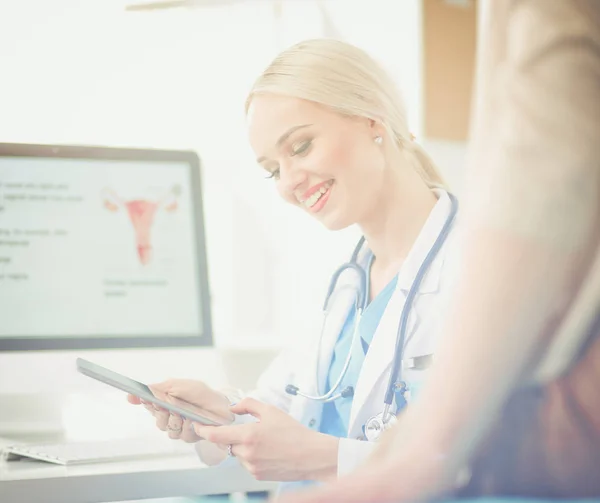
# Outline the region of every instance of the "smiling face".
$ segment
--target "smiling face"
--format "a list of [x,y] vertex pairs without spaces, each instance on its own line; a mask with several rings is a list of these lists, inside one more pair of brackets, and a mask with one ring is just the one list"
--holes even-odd
[[281,196],[288,202],[299,207],[319,220],[328,228],[334,230],[341,229],[360,222],[374,207],[385,183],[385,160],[382,148],[374,139],[384,134],[382,126],[369,119],[343,116],[315,103],[295,98],[265,94],[254,96],[248,112],[248,121],[250,142],[260,164],[274,180]]

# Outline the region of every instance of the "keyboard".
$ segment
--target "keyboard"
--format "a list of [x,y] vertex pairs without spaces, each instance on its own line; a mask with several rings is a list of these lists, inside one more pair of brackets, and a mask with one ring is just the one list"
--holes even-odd
[[175,441],[168,439],[149,439],[125,439],[105,441],[59,443],[45,444],[26,444],[5,446],[2,450],[3,458],[9,461],[26,458],[67,466],[85,464],[100,463],[157,457],[189,455],[195,452],[193,446],[180,441]]

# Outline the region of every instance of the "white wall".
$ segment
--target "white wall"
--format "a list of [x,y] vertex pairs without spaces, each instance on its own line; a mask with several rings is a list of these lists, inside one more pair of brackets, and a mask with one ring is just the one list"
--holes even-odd
[[[333,235],[282,205],[254,163],[244,132],[243,101],[252,81],[281,46],[322,34],[321,16],[314,1],[286,2],[279,32],[274,29],[273,13],[269,1],[249,1],[239,5],[155,13],[124,13],[121,1],[61,0],[24,0],[17,2],[1,0],[0,58],[3,72],[0,81],[0,137],[1,141],[76,143],[195,148],[203,159],[210,271],[214,298],[215,327],[219,345],[270,345],[278,342],[279,335],[301,325],[302,319],[316,304],[310,300],[322,294],[327,273],[347,254],[356,236],[352,231]],[[421,129],[420,4],[417,0],[356,2],[333,0],[325,3],[340,35],[368,50],[388,68],[405,93],[412,129],[419,137]],[[450,179],[460,178],[461,145],[432,145],[431,154],[451,171]]]

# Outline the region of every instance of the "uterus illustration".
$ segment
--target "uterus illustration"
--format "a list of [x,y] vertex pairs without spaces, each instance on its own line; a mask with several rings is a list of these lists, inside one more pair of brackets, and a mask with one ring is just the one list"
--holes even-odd
[[103,205],[108,211],[117,212],[121,210],[125,210],[133,227],[138,258],[142,265],[146,265],[151,262],[153,249],[151,239],[151,231],[154,220],[158,211],[165,211],[171,213],[175,212],[178,207],[178,198],[181,192],[181,188],[177,185],[155,198],[133,199],[124,199],[117,194],[113,189],[108,188],[102,189],[101,196]]

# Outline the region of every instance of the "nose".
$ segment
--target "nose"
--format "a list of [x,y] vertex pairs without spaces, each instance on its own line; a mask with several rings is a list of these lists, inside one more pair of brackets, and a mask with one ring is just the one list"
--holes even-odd
[[307,175],[304,170],[286,165],[288,166],[282,165],[280,168],[280,187],[286,194],[291,195],[306,181]]

